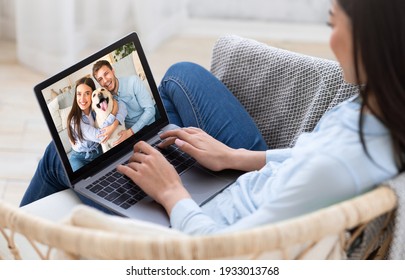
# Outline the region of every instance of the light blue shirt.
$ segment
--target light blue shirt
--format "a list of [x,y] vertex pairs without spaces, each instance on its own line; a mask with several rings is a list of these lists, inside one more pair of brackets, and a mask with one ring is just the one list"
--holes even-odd
[[178,202],[171,211],[171,221],[172,227],[190,234],[205,234],[246,229],[302,215],[353,197],[368,191],[380,183],[394,176],[398,171],[395,163],[390,134],[383,124],[373,115],[366,113],[364,117],[364,136],[371,159],[365,154],[359,138],[359,128],[360,104],[350,99],[329,111],[319,122],[313,132],[301,134],[293,148],[269,150],[266,153],[266,164],[261,170],[247,173],[239,177],[237,181],[201,208],[192,199],[185,199]]
[[124,77],[118,78],[119,84],[118,91],[117,95],[119,100],[125,103],[127,108],[128,113],[125,120],[126,128],[131,128],[134,133],[138,132],[142,128],[146,125],[151,124],[155,119],[155,111],[154,102],[150,94],[140,78],[134,75],[135,76]]

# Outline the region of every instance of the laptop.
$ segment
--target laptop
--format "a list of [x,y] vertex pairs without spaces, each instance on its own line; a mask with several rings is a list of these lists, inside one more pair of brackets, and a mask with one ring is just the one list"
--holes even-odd
[[[178,128],[174,125],[169,123],[168,118],[137,34],[133,32],[81,61],[40,83],[34,87],[34,91],[52,137],[72,189],[100,205],[121,216],[148,221],[170,227],[169,219],[163,208],[145,193],[129,179],[116,171],[116,165],[127,163],[132,153],[134,144],[138,141],[143,140],[154,146],[161,140],[159,134],[166,130]],[[76,170],[73,170],[70,159],[74,152],[67,133],[67,118],[74,102],[76,102],[75,91],[75,82],[83,77],[89,77],[93,79],[97,88],[101,87],[94,79],[92,75],[92,67],[98,60],[105,60],[109,61],[115,72],[117,78],[136,75],[150,94],[155,109],[154,116],[151,121],[132,136],[121,143],[109,149],[104,150],[95,158]],[[183,183],[197,203],[201,206],[236,180],[239,173],[234,171],[212,172],[199,165],[196,161],[173,145],[161,151],[175,167],[179,173]]]

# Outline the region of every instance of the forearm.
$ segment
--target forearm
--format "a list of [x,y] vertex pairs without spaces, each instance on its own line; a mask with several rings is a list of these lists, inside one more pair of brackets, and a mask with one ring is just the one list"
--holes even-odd
[[164,191],[158,192],[158,193],[155,198],[165,209],[169,216],[170,216],[173,209],[176,204],[180,201],[184,199],[191,199],[190,195],[183,185],[179,185],[173,191],[173,187],[167,187]]
[[118,111],[116,115],[116,119],[118,120],[120,124],[125,125],[125,119],[128,113],[127,110],[126,106],[124,102],[120,101],[118,104]]
[[149,124],[154,117],[155,115],[155,109],[154,107],[150,107],[148,108],[144,108],[144,112],[138,120],[131,128],[134,133],[138,132],[140,130],[145,126]]
[[231,169],[245,171],[249,171],[258,170],[262,168],[266,163],[266,151],[252,151],[244,149],[232,149],[226,158],[226,163],[227,169]]

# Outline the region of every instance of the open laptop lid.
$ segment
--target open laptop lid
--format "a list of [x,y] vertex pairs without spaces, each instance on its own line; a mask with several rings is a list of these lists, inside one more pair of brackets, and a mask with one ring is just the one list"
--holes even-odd
[[[133,145],[140,140],[148,139],[162,128],[168,124],[168,119],[151,72],[137,34],[134,32],[61,72],[45,80],[34,87],[34,91],[37,98],[60,157],[72,187],[78,182],[95,174],[112,162],[118,159],[132,150]],[[110,62],[118,79],[122,76],[136,75],[141,78],[156,104],[155,120],[150,124],[145,126],[139,131],[125,141],[102,154],[86,165],[73,172],[68,156],[71,151],[71,145],[67,133],[67,117],[70,111],[70,107],[76,100],[75,87],[76,81],[83,77],[87,76],[93,78],[97,88],[101,87],[92,75],[93,64],[100,60],[106,60]]]

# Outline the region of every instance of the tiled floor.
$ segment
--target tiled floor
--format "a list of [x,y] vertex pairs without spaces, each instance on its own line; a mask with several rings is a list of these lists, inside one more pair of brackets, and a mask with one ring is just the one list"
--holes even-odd
[[[0,153],[0,198],[18,205],[21,198],[33,174],[45,148],[50,140],[50,136],[31,88],[45,77],[19,64],[16,57],[15,43],[6,41],[0,41],[0,83],[1,87],[0,98],[0,118],[1,122]],[[323,26],[314,26],[258,23],[250,22],[196,21],[191,24],[180,34],[164,43],[156,50],[148,55],[151,68],[158,83],[166,70],[171,64],[180,61],[193,61],[209,69],[211,51],[215,41],[221,34],[234,34],[255,39],[275,46],[307,54],[333,59],[327,44],[328,30]]]

